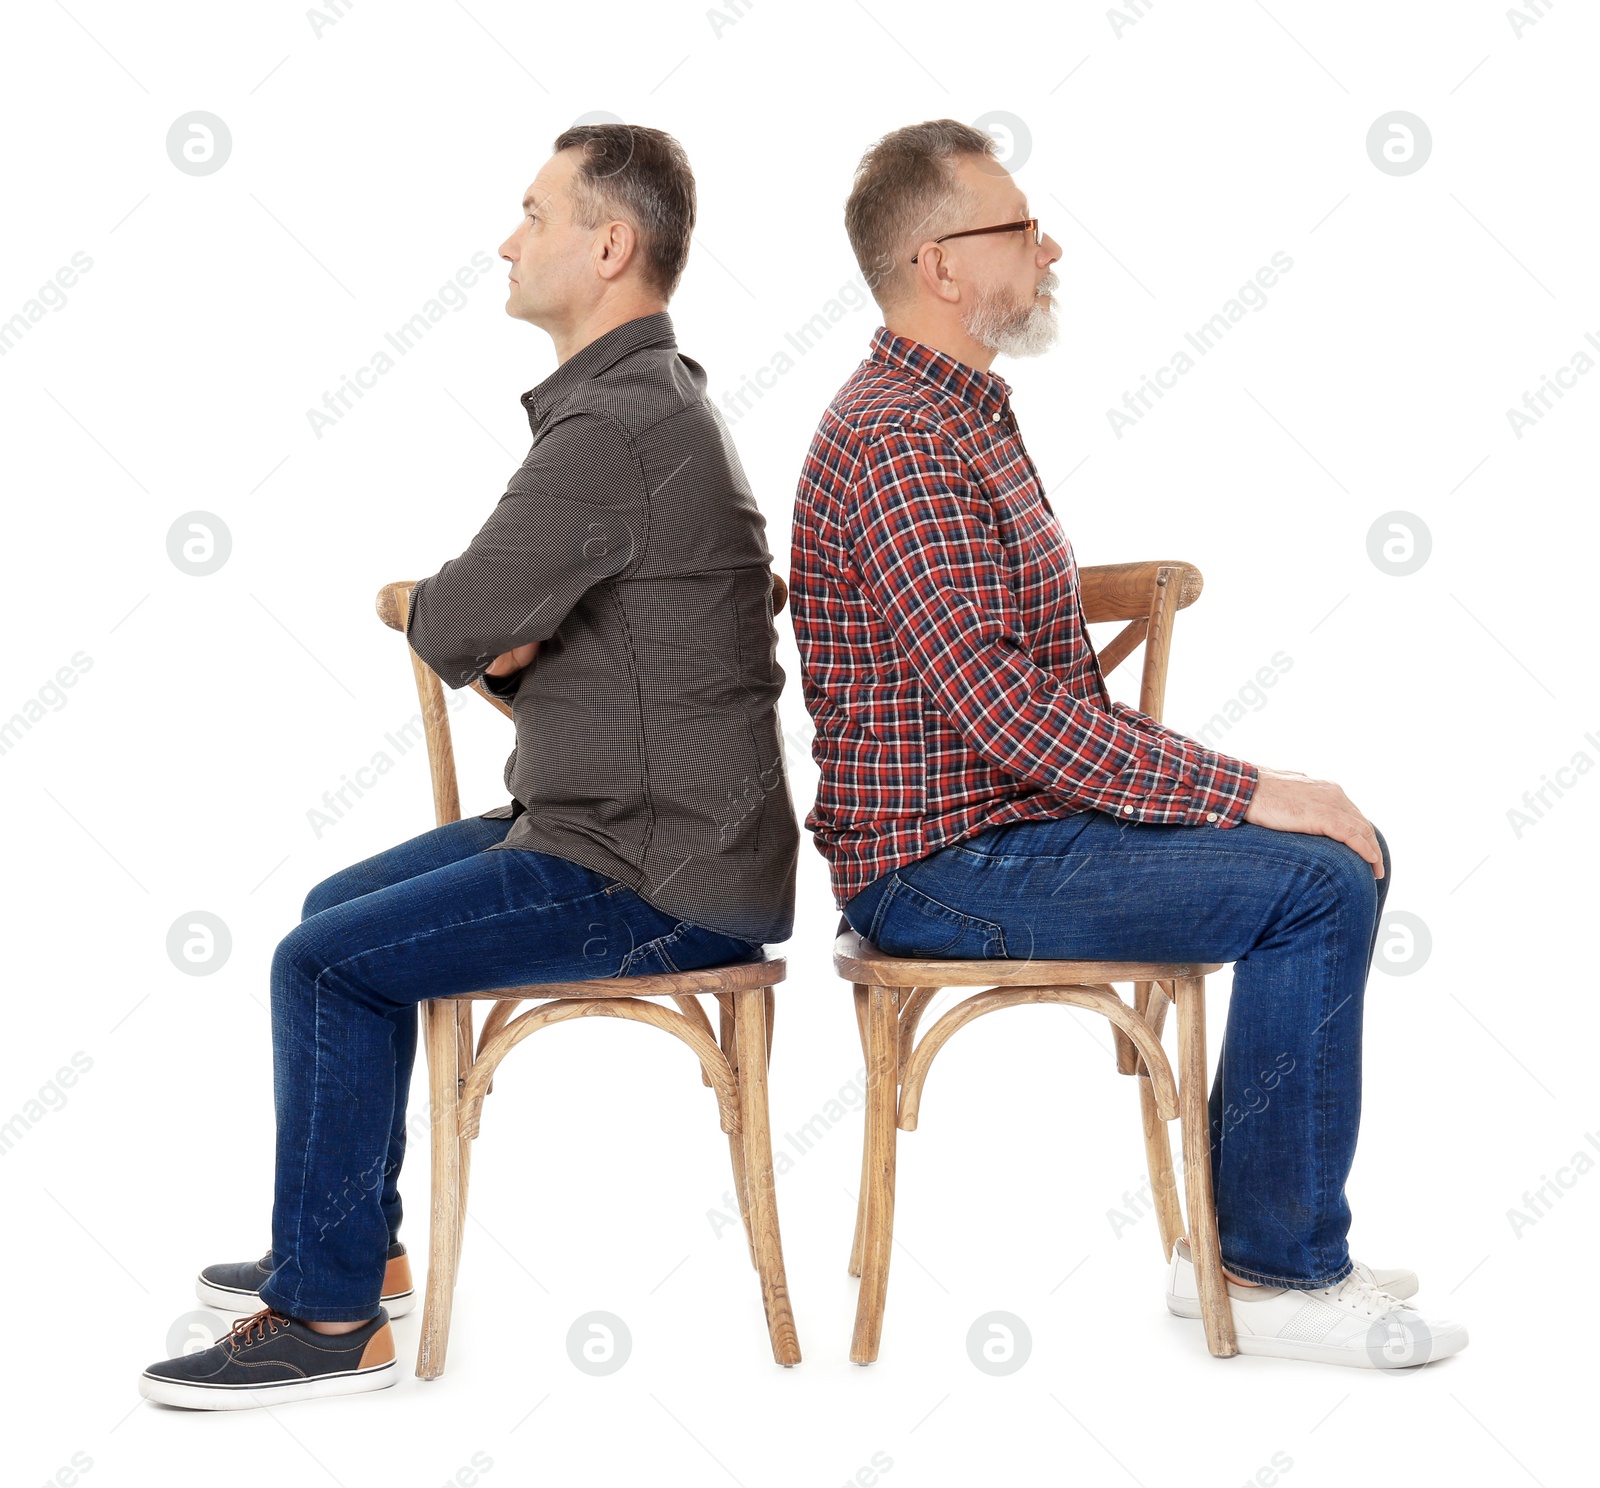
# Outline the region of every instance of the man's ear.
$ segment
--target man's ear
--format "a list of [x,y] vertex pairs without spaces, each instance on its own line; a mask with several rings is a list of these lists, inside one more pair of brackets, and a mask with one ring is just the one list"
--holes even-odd
[[961,297],[959,284],[951,275],[948,262],[941,246],[934,244],[918,253],[918,262],[912,266],[924,285],[939,299],[952,303],[958,302]]
[[637,235],[631,224],[621,220],[614,220],[606,225],[597,242],[596,270],[603,279],[611,280],[620,276],[631,262],[638,248]]

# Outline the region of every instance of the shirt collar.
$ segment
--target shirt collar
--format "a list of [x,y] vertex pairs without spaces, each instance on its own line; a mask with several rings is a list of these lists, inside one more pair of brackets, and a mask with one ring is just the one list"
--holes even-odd
[[645,347],[676,348],[674,329],[669,312],[661,311],[629,320],[611,329],[587,344],[558,367],[549,377],[522,395],[521,399],[535,431],[552,410],[578,383],[598,376],[630,353]]
[[885,365],[900,369],[987,415],[1003,407],[1012,390],[1010,384],[997,374],[976,368],[926,344],[895,333],[880,324],[872,340],[869,357]]

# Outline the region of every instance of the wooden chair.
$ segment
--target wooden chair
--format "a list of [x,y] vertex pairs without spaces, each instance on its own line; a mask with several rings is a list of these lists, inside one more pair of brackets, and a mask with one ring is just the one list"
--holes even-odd
[[[1113,1025],[1119,1072],[1137,1076],[1148,1166],[1164,1254],[1170,1259],[1174,1242],[1184,1232],[1166,1123],[1180,1116],[1192,1250],[1207,1342],[1212,1354],[1223,1358],[1237,1352],[1222,1271],[1212,1192],[1206,1074],[1204,978],[1221,967],[1215,964],[1125,963],[1038,960],[909,958],[886,955],[842,921],[833,952],[836,973],[851,982],[868,1077],[861,1187],[849,1271],[861,1279],[850,1358],[863,1366],[878,1357],[892,1241],[897,1130],[915,1131],[924,1082],[936,1053],[960,1027],[996,1009],[1027,1003],[1050,1003],[1085,1008],[1105,1016]],[[1180,562],[1150,562],[1086,568],[1079,573],[1086,620],[1129,622],[1098,654],[1104,674],[1145,644],[1140,708],[1156,718],[1161,716],[1175,613],[1197,599],[1203,583],[1198,569]],[[919,1020],[929,1003],[946,987],[985,987],[951,1007],[916,1041]],[[1160,1042],[1168,1003],[1177,1004],[1178,1080]],[[1131,1006],[1110,984],[1133,983]]]
[[[714,1091],[722,1129],[729,1139],[734,1179],[751,1261],[759,1273],[773,1355],[785,1367],[800,1362],[800,1353],[786,1280],[776,1205],[767,1098],[775,985],[785,980],[785,959],[769,959],[683,972],[533,985],[454,995],[421,1003],[429,1082],[431,1145],[431,1235],[417,1376],[429,1380],[443,1373],[465,1218],[472,1142],[479,1134],[483,1102],[500,1061],[523,1039],[553,1024],[594,1016],[630,1019],[669,1032],[690,1047],[700,1062],[703,1084]],[[412,650],[411,655],[428,749],[437,824],[460,820],[460,802],[443,680]],[[376,609],[386,624],[403,632],[408,622],[412,582],[396,582],[379,590]],[[714,996],[719,1008],[720,1045],[700,998]],[[491,1002],[475,1047],[472,1003]],[[509,705],[476,683],[472,687],[505,717],[513,717]],[[782,609],[788,591],[775,575],[774,610]],[[670,998],[677,1010],[645,999]],[[516,1011],[528,999],[534,1006]]]

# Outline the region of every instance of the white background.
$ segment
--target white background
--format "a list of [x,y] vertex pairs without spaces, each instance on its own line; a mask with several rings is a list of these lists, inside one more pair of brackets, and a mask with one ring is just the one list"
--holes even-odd
[[[1580,751],[1600,763],[1592,652],[1596,375],[1585,376],[1519,439],[1506,413],[1597,335],[1593,11],[1561,4],[1518,31],[1501,3],[1191,5],[978,7],[896,1],[705,5],[358,4],[319,31],[299,5],[8,5],[0,321],[19,313],[77,252],[93,266],[0,357],[6,504],[0,720],[47,700],[3,754],[8,986],[0,1117],[25,1116],[4,1153],[5,1482],[37,1485],[86,1453],[88,1484],[415,1484],[518,1481],[780,1485],[1040,1481],[1327,1485],[1379,1473],[1489,1483],[1586,1481],[1597,1175],[1564,1168],[1597,1129],[1591,851],[1600,780],[1590,771],[1518,836],[1506,813]],[[258,1255],[269,1242],[272,1134],[267,967],[315,882],[434,823],[419,749],[319,836],[307,814],[416,710],[404,649],[371,607],[382,583],[432,573],[477,531],[527,447],[519,395],[555,367],[548,339],[505,315],[500,264],[320,440],[306,414],[478,252],[495,253],[556,133],[592,109],[672,131],[695,165],[701,215],[673,322],[720,398],[855,278],[841,208],[860,152],[884,130],[931,117],[1016,116],[1006,147],[1031,206],[1063,247],[1060,346],[1040,360],[996,363],[1080,563],[1179,557],[1203,569],[1206,593],[1178,624],[1166,720],[1195,732],[1281,650],[1293,665],[1218,745],[1247,759],[1336,778],[1389,838],[1395,861],[1390,903],[1426,923],[1432,954],[1408,975],[1373,974],[1352,1247],[1360,1259],[1419,1270],[1423,1310],[1467,1321],[1472,1345],[1450,1362],[1401,1375],[1207,1354],[1199,1325],[1167,1316],[1155,1219],[1117,1226],[1144,1174],[1135,1095],[1091,1015],[1036,1007],[974,1025],[939,1060],[919,1131],[902,1137],[895,1259],[880,1362],[847,1362],[856,1285],[847,1275],[861,1117],[836,1122],[778,1181],[803,1364],[774,1366],[740,1233],[716,1217],[731,1179],[712,1100],[682,1048],[610,1021],[547,1032],[513,1056],[484,1117],[446,1375],[412,1377],[421,1310],[395,1324],[404,1377],[378,1396],[212,1415],[142,1406],[135,1380],[188,1310],[200,1265]],[[776,1147],[854,1080],[861,1064],[847,987],[833,978],[826,864],[806,838],[771,1083]],[[732,427],[783,571],[800,459],[823,406],[864,354],[879,318],[853,309]],[[1294,266],[1212,353],[1120,439],[1106,414],[1280,250]],[[465,693],[455,719],[466,812],[500,804],[510,725]],[[622,1316],[634,1341],[626,1367],[595,1379],[568,1362],[566,1329],[591,1309]],[[1367,157],[1368,127],[1397,108],[1427,122],[1433,153],[1415,174],[1387,175]],[[193,177],[168,161],[168,128],[195,109],[225,120],[233,149],[222,170]],[[1025,1319],[1032,1355],[1002,1379],[968,1362],[967,1328],[993,1309]],[[212,976],[184,976],[166,954],[169,928],[199,910],[227,924],[232,953]],[[232,557],[207,578],[168,558],[168,529],[195,510],[227,525]],[[1432,556],[1400,578],[1368,558],[1368,529],[1397,509],[1422,519]],[[780,619],[796,811],[815,790],[791,629]],[[419,1141],[402,1182],[420,1284],[426,1247],[427,1164]],[[1520,1233],[1507,1213],[1560,1169],[1573,1186]],[[93,1067],[32,1108],[75,1052]],[[1212,981],[1213,1051],[1227,976]]]

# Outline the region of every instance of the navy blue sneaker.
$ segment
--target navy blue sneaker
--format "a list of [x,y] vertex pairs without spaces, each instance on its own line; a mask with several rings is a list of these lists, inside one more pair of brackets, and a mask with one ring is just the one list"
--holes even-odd
[[[226,1315],[236,1315],[257,1310],[266,1305],[258,1292],[275,1268],[271,1249],[257,1260],[234,1263],[220,1263],[203,1269],[196,1280],[196,1293],[200,1301]],[[404,1244],[396,1239],[388,1251],[380,1304],[393,1319],[413,1311],[416,1300],[411,1270]]]
[[237,1318],[231,1330],[209,1348],[154,1364],[144,1371],[139,1382],[140,1395],[162,1404],[199,1409],[240,1409],[385,1388],[398,1383],[399,1374],[389,1317],[383,1309],[356,1330],[334,1336],[319,1332],[266,1306],[251,1316]]

